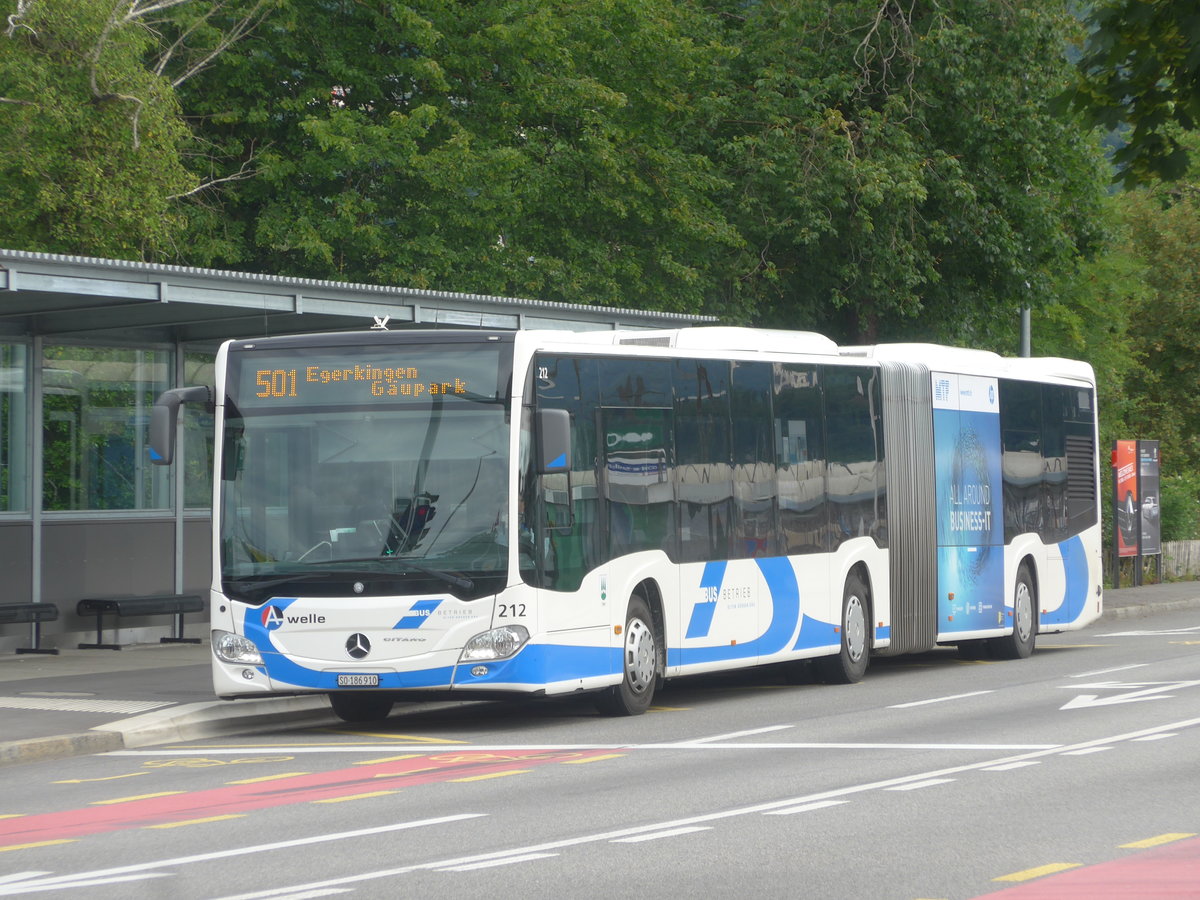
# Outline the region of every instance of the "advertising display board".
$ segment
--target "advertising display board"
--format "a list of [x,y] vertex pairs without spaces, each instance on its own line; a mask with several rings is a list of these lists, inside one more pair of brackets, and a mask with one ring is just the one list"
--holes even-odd
[[932,374],[936,482],[939,604],[939,631],[960,633],[995,628],[1004,624],[1002,486],[1000,427],[996,379],[937,372]]
[[1119,440],[1114,442],[1112,461],[1114,471],[1115,527],[1115,536],[1118,558],[1136,557],[1138,550],[1138,470],[1136,450],[1137,440]]
[[1160,509],[1159,441],[1139,440],[1137,444],[1138,468],[1138,493],[1140,513],[1140,532],[1141,536],[1140,555],[1145,556],[1159,555],[1161,551]]

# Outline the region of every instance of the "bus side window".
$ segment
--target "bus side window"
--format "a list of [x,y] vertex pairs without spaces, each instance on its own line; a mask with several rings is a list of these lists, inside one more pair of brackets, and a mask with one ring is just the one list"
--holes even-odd
[[734,514],[731,556],[737,557],[765,557],[779,554],[778,529],[775,522],[776,493],[776,468],[775,449],[772,443],[771,402],[772,368],[768,363],[734,363],[731,399]]
[[773,414],[781,551],[787,554],[824,552],[827,548],[828,516],[826,486],[826,471],[822,392],[818,367],[775,362],[773,366]]

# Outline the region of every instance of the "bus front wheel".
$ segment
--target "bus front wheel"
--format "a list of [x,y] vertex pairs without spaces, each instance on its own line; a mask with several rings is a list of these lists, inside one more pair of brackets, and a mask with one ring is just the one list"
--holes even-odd
[[377,722],[387,718],[393,706],[393,699],[386,694],[367,692],[341,692],[328,694],[332,709],[338,717],[347,722]]
[[630,716],[643,714],[649,707],[654,695],[659,668],[660,651],[652,617],[646,601],[637,593],[630,598],[623,634],[622,662],[623,674],[621,683],[605,689],[597,695],[596,704],[601,713],[611,716]]
[[814,660],[819,677],[827,683],[851,684],[861,681],[867,669],[869,660],[870,628],[869,592],[858,572],[851,572],[848,576],[844,588],[840,631],[841,637],[840,651],[835,655]]

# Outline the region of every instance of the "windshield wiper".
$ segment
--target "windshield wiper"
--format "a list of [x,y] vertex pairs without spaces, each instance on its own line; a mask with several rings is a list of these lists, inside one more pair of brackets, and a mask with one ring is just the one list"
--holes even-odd
[[324,579],[340,573],[329,571],[319,571],[315,572],[299,572],[262,581],[255,581],[256,576],[252,575],[244,576],[227,576],[222,580],[235,584],[244,589],[257,590],[268,590],[286,584],[314,579]]
[[359,563],[374,562],[381,563],[387,561],[399,562],[416,572],[438,579],[462,590],[469,591],[474,590],[474,583],[471,579],[448,572],[430,568],[402,557],[387,555],[379,555],[319,561],[309,565],[316,566],[326,566],[344,563]]

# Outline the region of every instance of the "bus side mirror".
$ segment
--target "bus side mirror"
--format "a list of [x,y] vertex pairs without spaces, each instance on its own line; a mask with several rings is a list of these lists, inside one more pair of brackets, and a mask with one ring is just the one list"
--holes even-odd
[[538,475],[566,473],[570,472],[571,450],[571,437],[570,414],[566,409],[537,409],[536,422],[538,438]]
[[204,402],[211,407],[212,403],[212,389],[204,386],[166,390],[157,398],[151,412],[149,443],[149,454],[152,463],[159,465],[171,465],[174,457],[179,406],[185,402]]

